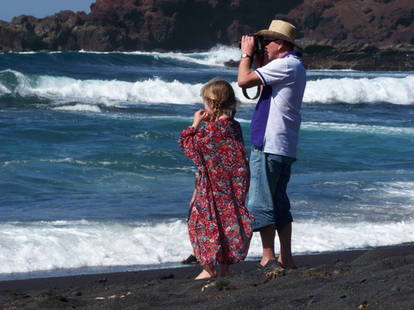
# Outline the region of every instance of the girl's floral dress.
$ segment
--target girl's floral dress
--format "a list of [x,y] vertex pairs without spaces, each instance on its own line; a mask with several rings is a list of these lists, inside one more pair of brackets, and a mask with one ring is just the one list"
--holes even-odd
[[252,234],[252,216],[245,206],[245,199],[248,191],[250,173],[247,152],[244,145],[240,124],[234,120],[229,119],[210,122],[205,126],[197,129],[190,127],[182,131],[179,141],[180,147],[185,153],[197,166],[199,175],[196,181],[196,199],[191,207],[188,225],[190,240],[198,261],[203,264],[234,264],[244,259],[247,255]]

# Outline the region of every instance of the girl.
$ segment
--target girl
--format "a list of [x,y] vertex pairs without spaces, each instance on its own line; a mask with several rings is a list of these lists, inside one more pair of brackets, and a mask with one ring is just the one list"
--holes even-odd
[[[195,279],[213,278],[217,276],[216,263],[220,264],[220,276],[226,276],[230,265],[246,258],[252,234],[252,216],[245,207],[245,199],[249,186],[249,180],[250,174],[247,153],[244,144],[240,124],[234,120],[237,102],[232,87],[228,82],[218,79],[213,79],[202,88],[201,95],[206,109],[195,111],[193,125],[182,131],[179,141],[180,147],[189,158],[193,160],[198,169],[198,176],[196,180],[196,186],[192,201],[188,223],[189,234],[194,253],[198,261],[203,265],[203,270]],[[199,127],[201,121],[205,121],[205,126]]]

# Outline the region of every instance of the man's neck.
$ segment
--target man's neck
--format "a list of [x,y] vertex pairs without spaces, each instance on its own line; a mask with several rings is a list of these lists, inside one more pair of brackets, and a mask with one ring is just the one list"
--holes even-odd
[[271,59],[267,59],[269,60],[265,61],[264,65],[271,62],[272,61],[276,59],[279,59],[284,57],[288,54],[294,51],[292,50],[285,50],[281,51],[276,55],[277,56]]
[[283,58],[287,53],[288,55],[289,51],[284,51],[279,53],[277,58]]

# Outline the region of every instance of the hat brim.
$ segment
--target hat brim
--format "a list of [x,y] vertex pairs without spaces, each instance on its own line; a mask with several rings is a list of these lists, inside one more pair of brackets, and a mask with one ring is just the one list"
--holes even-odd
[[289,42],[299,49],[302,49],[302,47],[297,44],[297,43],[293,41],[288,37],[278,32],[272,31],[267,29],[263,29],[255,33],[255,35],[262,36],[266,38],[275,39],[275,40],[280,39]]

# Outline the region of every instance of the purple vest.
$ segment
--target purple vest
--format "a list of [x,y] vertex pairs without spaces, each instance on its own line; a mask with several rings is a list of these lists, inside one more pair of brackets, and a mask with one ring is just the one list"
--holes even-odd
[[260,149],[262,149],[265,132],[269,113],[272,91],[272,86],[264,86],[260,97],[255,109],[250,126],[250,130],[251,144],[255,146]]

